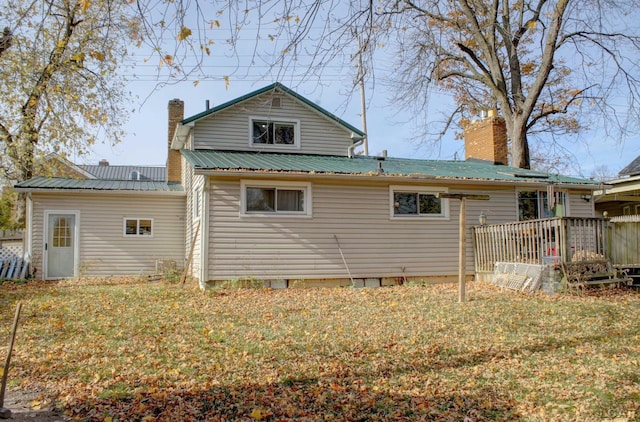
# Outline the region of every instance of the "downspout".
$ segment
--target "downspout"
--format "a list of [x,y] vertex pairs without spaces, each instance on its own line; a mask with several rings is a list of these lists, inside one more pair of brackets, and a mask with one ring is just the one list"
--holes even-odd
[[209,279],[209,248],[210,208],[209,202],[210,200],[210,176],[202,176],[205,177],[202,192],[202,201],[203,210],[201,213],[201,221],[204,220],[200,228],[201,232],[200,259],[200,288],[204,290]]
[[30,258],[32,261],[32,268],[34,264],[33,260],[34,256],[32,248],[33,236],[32,238],[33,228],[33,204],[32,193],[28,192],[26,198],[26,214],[25,231],[23,235],[23,256],[28,253]]
[[359,146],[363,145],[365,138],[363,137],[354,142],[351,146],[348,147],[348,158],[353,158],[354,156],[354,150]]

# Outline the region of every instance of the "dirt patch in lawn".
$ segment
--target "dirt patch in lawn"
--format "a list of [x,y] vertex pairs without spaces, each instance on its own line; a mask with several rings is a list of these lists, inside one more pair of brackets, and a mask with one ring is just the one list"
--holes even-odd
[[50,422],[59,421],[64,421],[62,413],[54,408],[51,402],[47,401],[44,397],[43,392],[38,391],[16,390],[7,389],[4,401],[4,408],[11,410],[11,419],[6,419],[12,421]]

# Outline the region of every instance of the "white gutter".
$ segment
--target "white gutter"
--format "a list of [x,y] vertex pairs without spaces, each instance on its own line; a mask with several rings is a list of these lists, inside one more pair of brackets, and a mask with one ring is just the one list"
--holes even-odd
[[145,195],[168,196],[186,196],[186,191],[147,190],[144,191],[140,190],[120,190],[108,189],[110,190],[102,189],[85,189],[71,188],[67,189],[55,188],[13,188],[17,192],[33,193],[46,194],[50,194],[54,193],[58,194],[62,193],[79,194],[129,195]]
[[[546,187],[549,182],[528,182],[497,180],[488,179],[484,180],[462,179],[424,175],[419,176],[415,174],[407,175],[381,174],[374,172],[367,174],[355,174],[351,173],[345,174],[328,173],[292,172],[262,171],[222,170],[200,169],[196,168],[193,174],[215,177],[254,177],[274,179],[308,178],[321,179],[341,179],[378,181],[389,180],[393,180],[397,184],[401,178],[404,182],[411,183],[419,183],[432,182],[440,184],[505,186],[534,187]],[[598,185],[588,185],[573,183],[568,183],[554,182],[559,187],[567,189],[586,190],[593,191],[599,189]]]
[[183,148],[186,141],[188,137],[189,133],[194,125],[192,121],[186,125],[179,123],[177,125],[173,136],[172,141],[170,148],[174,150],[179,150]]
[[[356,140],[352,145],[348,147],[348,158],[353,158],[354,156],[354,152],[355,148],[364,144],[365,138],[363,137],[361,138]],[[355,135],[356,134],[352,134],[352,140]]]

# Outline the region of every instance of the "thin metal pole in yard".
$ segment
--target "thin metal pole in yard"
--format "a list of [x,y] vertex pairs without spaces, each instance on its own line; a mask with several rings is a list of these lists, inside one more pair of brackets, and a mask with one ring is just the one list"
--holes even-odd
[[345,258],[339,242],[338,239],[337,235],[333,234],[336,241],[339,251],[346,269],[350,279],[352,286],[355,286],[354,280],[352,276],[349,268]]

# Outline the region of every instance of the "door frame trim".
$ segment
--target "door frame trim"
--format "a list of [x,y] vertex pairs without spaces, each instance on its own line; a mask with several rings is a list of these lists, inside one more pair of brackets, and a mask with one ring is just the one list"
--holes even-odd
[[44,214],[42,247],[43,265],[43,279],[48,280],[59,279],[59,277],[47,277],[48,269],[48,251],[44,248],[48,240],[49,222],[49,216],[53,214],[74,215],[75,219],[74,231],[73,235],[74,247],[73,255],[74,259],[73,268],[73,273],[72,277],[77,277],[79,264],[79,237],[80,215],[80,210],[45,210]]

